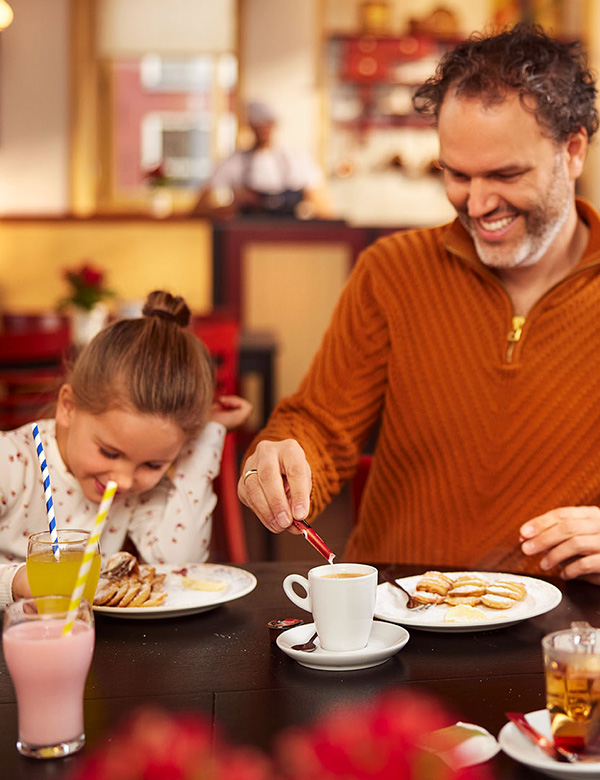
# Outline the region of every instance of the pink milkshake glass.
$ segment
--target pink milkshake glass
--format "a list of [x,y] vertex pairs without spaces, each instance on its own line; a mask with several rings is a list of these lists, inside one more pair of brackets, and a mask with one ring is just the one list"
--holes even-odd
[[58,758],[77,752],[85,743],[83,712],[84,688],[94,649],[94,623],[92,610],[88,601],[82,597],[72,631],[62,635],[70,599],[66,596],[44,596],[12,602],[5,610],[2,639],[4,656],[16,692],[18,709],[18,738],[16,747],[21,754],[35,758]]

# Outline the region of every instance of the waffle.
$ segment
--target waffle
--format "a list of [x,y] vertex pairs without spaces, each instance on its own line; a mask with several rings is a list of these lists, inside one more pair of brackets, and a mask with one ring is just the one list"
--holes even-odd
[[140,565],[134,555],[126,552],[118,552],[109,558],[101,574],[94,599],[94,605],[98,606],[121,607],[150,607],[162,605],[167,598],[167,594],[163,589],[165,574],[157,575],[154,567],[146,564]]

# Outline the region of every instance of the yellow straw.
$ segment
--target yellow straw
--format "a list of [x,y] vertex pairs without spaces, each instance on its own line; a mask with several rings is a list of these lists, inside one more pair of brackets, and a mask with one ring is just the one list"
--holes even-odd
[[92,531],[88,540],[78,572],[76,583],[70,601],[66,621],[62,631],[63,635],[69,634],[73,627],[78,612],[79,606],[92,563],[97,550],[99,540],[118,485],[113,481],[108,481],[102,498]]

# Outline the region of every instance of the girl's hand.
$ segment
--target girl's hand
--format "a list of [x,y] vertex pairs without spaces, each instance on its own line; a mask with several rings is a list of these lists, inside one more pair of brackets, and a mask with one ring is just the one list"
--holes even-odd
[[600,514],[600,508],[595,506],[579,506],[554,509],[527,522],[520,528],[522,552],[526,555],[544,554],[539,564],[542,570],[548,570],[559,565],[562,570],[560,575],[563,579],[584,578],[596,583],[600,582]]
[[221,396],[212,404],[209,420],[223,424],[229,432],[234,430],[244,423],[252,410],[252,404],[245,399],[235,395]]
[[19,568],[12,581],[12,591],[13,599],[15,600],[23,598],[31,598],[32,595],[27,576],[26,570],[26,566],[22,564]]

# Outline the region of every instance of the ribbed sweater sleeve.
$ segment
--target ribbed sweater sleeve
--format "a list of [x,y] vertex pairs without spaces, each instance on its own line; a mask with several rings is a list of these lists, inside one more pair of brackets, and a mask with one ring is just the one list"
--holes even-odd
[[443,229],[436,231],[415,231],[380,240],[361,255],[341,295],[319,349],[307,374],[297,392],[279,404],[264,429],[249,448],[250,453],[260,440],[296,439],[304,449],[313,473],[313,490],[310,518],[318,515],[355,471],[360,455],[371,431],[377,427],[385,407],[387,417],[396,413],[386,405],[391,342],[389,323],[391,319],[402,331],[402,339],[414,339],[421,328],[419,320],[411,321],[403,305],[410,276],[399,273],[397,240],[402,240],[406,253],[418,259],[440,254],[439,236]]

